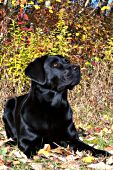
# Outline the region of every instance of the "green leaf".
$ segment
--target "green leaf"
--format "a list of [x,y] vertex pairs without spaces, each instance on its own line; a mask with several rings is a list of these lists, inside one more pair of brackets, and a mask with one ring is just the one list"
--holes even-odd
[[1,149],[0,150],[0,155],[1,155],[5,156],[7,152],[7,148],[3,148]]

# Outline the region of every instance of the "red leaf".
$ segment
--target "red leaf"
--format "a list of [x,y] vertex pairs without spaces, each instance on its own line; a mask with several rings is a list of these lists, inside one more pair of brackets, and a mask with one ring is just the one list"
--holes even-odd
[[32,31],[32,28],[22,27],[24,28],[21,28],[22,31]]
[[18,21],[18,25],[21,25],[25,23],[24,21]]
[[95,132],[98,133],[100,133],[102,129],[103,128],[95,128]]

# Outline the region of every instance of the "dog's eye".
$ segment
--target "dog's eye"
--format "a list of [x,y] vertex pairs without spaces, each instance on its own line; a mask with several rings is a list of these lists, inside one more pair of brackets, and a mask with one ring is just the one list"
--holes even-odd
[[55,68],[59,68],[61,66],[60,63],[53,63],[52,67],[53,66]]

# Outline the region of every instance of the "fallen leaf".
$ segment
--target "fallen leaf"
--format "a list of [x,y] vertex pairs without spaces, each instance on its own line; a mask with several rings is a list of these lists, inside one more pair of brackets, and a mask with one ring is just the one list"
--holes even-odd
[[0,140],[0,146],[1,146],[5,143],[4,140]]
[[85,140],[85,141],[91,144],[93,144],[93,145],[98,143],[98,139],[95,137],[91,137]]
[[98,133],[100,133],[102,130],[102,128],[98,128],[100,127],[96,128],[95,127],[95,132]]
[[81,152],[77,150],[76,153],[79,157],[82,157],[83,156],[83,152],[81,150]]
[[42,170],[43,169],[43,165],[40,163],[32,163],[30,164],[33,169],[34,170]]
[[104,149],[108,151],[109,151],[113,150],[113,146],[109,146]]
[[73,155],[73,153],[68,146],[67,148],[61,147],[60,146],[50,151],[53,153],[67,155],[65,156],[69,155]]
[[23,158],[20,158],[19,161],[23,163],[31,162],[31,160],[29,161]]
[[45,144],[43,149],[46,151],[50,152],[51,148],[52,147],[48,144]]
[[109,119],[109,116],[108,115],[104,115],[103,118],[107,120]]
[[76,33],[76,36],[79,36],[80,34],[81,33]]
[[90,163],[94,161],[96,159],[92,156],[89,156],[82,158],[82,161],[86,163]]
[[8,151],[8,149],[7,148],[3,148],[0,150],[0,154],[5,156]]
[[4,130],[0,131],[0,134],[4,136],[3,137],[7,139],[6,132],[7,131]]
[[0,155],[0,166],[5,164],[4,163],[3,157],[4,156]]
[[25,20],[27,20],[28,22],[29,19],[27,14],[23,14],[25,15],[23,16]]
[[50,155],[50,153],[49,152],[44,150],[45,149],[41,149],[38,151],[38,155],[42,155],[46,157],[49,157]]
[[13,153],[17,158],[21,158],[22,156],[19,151],[14,151],[16,150],[12,151],[12,155]]
[[18,165],[22,162],[19,161],[13,161],[13,165]]
[[113,124],[111,127],[112,131],[113,129]]
[[61,0],[56,0],[57,2],[61,2]]
[[113,146],[109,146],[103,149],[107,150],[109,153],[113,154]]
[[113,165],[113,156],[111,156],[111,157],[107,159],[106,164],[109,165]]
[[87,127],[87,129],[92,129],[92,125],[89,124]]
[[42,150],[41,148],[38,152],[38,155],[42,155],[46,157],[49,157],[50,156],[50,152],[51,148],[49,144],[45,144]]
[[69,161],[71,161],[76,160],[80,158],[78,155],[74,156],[75,155],[68,155],[67,157],[66,155],[66,160]]
[[48,12],[53,13],[53,10],[51,9],[48,10],[50,11]]
[[4,165],[2,166],[0,166],[0,170],[10,170],[12,169]]
[[113,170],[113,166],[107,165],[103,162],[102,162],[95,164],[91,164],[86,167],[94,169],[99,170]]
[[104,127],[103,132],[107,133],[109,131],[106,127],[105,129]]
[[104,6],[100,9],[103,11],[106,10],[110,10],[110,7],[108,6]]
[[38,5],[34,5],[35,9],[40,9],[40,6]]
[[80,165],[78,164],[77,166],[77,164],[74,160],[72,161],[67,161],[61,165],[61,169],[62,168],[67,170],[74,169],[80,170]]

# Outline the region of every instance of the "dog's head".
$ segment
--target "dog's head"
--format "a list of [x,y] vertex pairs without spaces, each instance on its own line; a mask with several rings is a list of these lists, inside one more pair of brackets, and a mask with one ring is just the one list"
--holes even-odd
[[66,89],[72,89],[75,85],[79,84],[80,80],[80,67],[77,65],[70,64],[69,60],[68,60],[60,55],[56,55],[52,56],[48,55],[44,55],[46,56],[43,56],[34,60],[35,61],[31,62],[25,70],[25,74],[33,81],[46,88],[52,89],[58,91],[62,91]]

